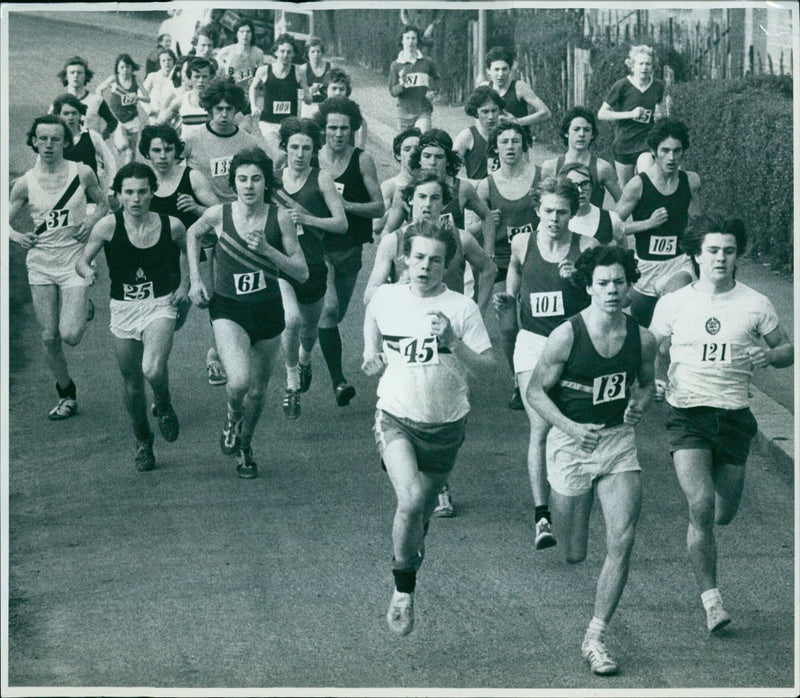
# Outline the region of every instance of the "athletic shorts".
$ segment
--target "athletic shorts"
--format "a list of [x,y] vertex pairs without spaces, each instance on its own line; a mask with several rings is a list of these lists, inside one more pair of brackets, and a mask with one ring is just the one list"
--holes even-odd
[[304,305],[309,305],[315,303],[324,297],[327,289],[327,264],[321,264],[309,265],[308,269],[309,273],[308,279],[302,283],[283,273],[280,274],[280,278],[284,279],[291,285],[295,292],[298,303]]
[[612,145],[612,150],[615,162],[625,165],[635,165],[639,157],[643,152],[650,152],[646,149],[633,153],[619,153]]
[[114,299],[110,299],[110,329],[113,335],[121,339],[132,339],[140,341],[147,326],[155,320],[166,319],[178,320],[178,309],[171,304],[171,295],[135,301],[122,301]]
[[414,127],[419,119],[426,116],[430,119],[432,118],[432,111],[425,111],[418,114],[412,115],[400,113],[398,116],[400,124],[400,131],[402,131]]
[[75,272],[75,264],[81,256],[83,251],[83,245],[70,245],[70,246],[45,249],[34,247],[29,250],[26,257],[26,263],[29,285],[55,285],[62,288],[86,286],[88,282]]
[[503,268],[499,267],[498,268],[494,283],[496,284],[501,283],[505,284],[508,272],[508,267]]
[[[447,473],[453,469],[458,451],[465,438],[466,416],[454,422],[441,424],[430,424],[417,422],[392,415],[378,408],[375,415],[374,433],[377,445],[382,458],[388,445],[399,438],[407,441],[413,448],[417,462],[418,470],[424,472]],[[385,470],[383,459],[380,463]]]
[[214,293],[209,304],[209,312],[212,323],[219,319],[226,319],[240,326],[248,335],[252,345],[259,341],[272,339],[280,335],[285,328],[283,304],[281,296],[259,303],[246,303]]
[[358,245],[351,248],[339,250],[325,250],[324,255],[325,261],[333,267],[337,278],[356,278],[362,267],[362,246]]
[[543,351],[548,338],[527,330],[521,329],[518,333],[516,338],[513,357],[514,371],[517,374],[534,370]]
[[671,455],[677,450],[698,449],[711,450],[714,464],[745,465],[749,452],[751,442],[758,430],[757,422],[749,408],[727,409],[705,406],[686,408],[678,408],[667,404],[668,410],[666,425]]
[[601,430],[600,442],[595,450],[590,453],[585,451],[566,433],[555,427],[551,428],[548,434],[546,445],[546,456],[548,480],[552,489],[564,496],[578,496],[590,491],[594,480],[612,474],[642,470],[638,462],[633,425],[621,424]]
[[659,297],[663,294],[664,287],[673,276],[680,272],[687,272],[694,278],[693,270],[690,259],[686,254],[681,254],[674,258],[662,261],[647,260],[637,259],[638,267],[642,277],[632,287],[639,293],[646,296]]

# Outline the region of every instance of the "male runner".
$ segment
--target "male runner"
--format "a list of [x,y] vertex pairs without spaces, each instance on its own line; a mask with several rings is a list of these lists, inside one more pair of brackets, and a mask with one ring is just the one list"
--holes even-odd
[[562,166],[557,174],[571,180],[578,187],[580,195],[580,205],[578,211],[570,221],[570,229],[574,232],[596,238],[601,244],[616,244],[627,249],[626,226],[615,212],[606,210],[591,203],[595,182],[592,177],[590,168],[580,162],[571,162]]
[[373,228],[375,234],[379,235],[384,229],[389,212],[397,192],[410,183],[413,177],[414,171],[410,163],[413,155],[419,144],[421,133],[416,127],[411,127],[400,132],[393,140],[392,147],[395,160],[400,164],[400,172],[392,177],[385,180],[381,183],[381,191],[385,209],[385,214],[379,219],[375,220]]
[[108,105],[102,97],[86,87],[94,75],[93,71],[89,69],[87,61],[79,56],[74,56],[66,61],[62,69],[57,75],[67,92],[76,96],[87,108],[85,119],[85,126],[100,133],[104,140],[110,137],[117,127],[117,121]]
[[400,131],[415,125],[424,133],[431,128],[433,106],[430,100],[434,95],[440,78],[436,67],[431,59],[424,57],[418,46],[420,33],[416,26],[404,26],[400,39],[401,50],[390,66],[389,86],[390,95],[397,98]]
[[93,285],[98,277],[91,261],[104,249],[111,280],[110,329],[115,338],[114,351],[123,379],[125,405],[131,419],[136,443],[135,467],[140,471],[151,471],[156,464],[153,448],[154,436],[149,424],[145,380],[150,384],[154,396],[153,415],[157,417],[160,432],[166,441],[174,442],[179,436],[179,422],[171,403],[167,368],[179,306],[186,303],[189,285],[184,226],[178,219],[149,211],[150,200],[157,186],[156,175],[147,164],[133,162],[121,167],[113,182],[113,189],[123,209],[105,217],[94,226],[87,244],[75,267],[78,274]]
[[742,220],[708,213],[693,220],[680,245],[690,257],[697,281],[659,299],[650,328],[659,344],[657,398],[668,402],[667,432],[677,477],[687,499],[689,512],[687,551],[700,590],[709,632],[716,632],[730,623],[717,584],[715,525],[728,525],[737,513],[744,484],[745,466],[752,438],[757,434],[757,423],[749,409],[749,385],[754,369],[787,367],[793,364],[794,347],[782,330],[771,300],[735,279],[736,262],[746,249],[747,235]]
[[640,279],[631,292],[631,314],[645,327],[649,326],[655,304],[659,297],[692,282],[690,259],[681,251],[681,239],[690,217],[700,212],[700,177],[694,172],[683,171],[680,167],[685,152],[689,145],[688,131],[684,123],[669,117],[658,121],[647,136],[647,142],[655,161],[652,168],[633,177],[625,187],[615,211],[626,224],[626,234],[635,234],[635,250],[639,263]]
[[575,261],[581,252],[599,244],[593,239],[569,231],[569,221],[579,208],[579,193],[577,187],[567,178],[549,178],[540,182],[535,191],[539,223],[536,231],[519,233],[512,238],[505,293],[496,293],[492,301],[504,327],[512,326],[507,316],[519,317],[519,331],[514,344],[513,363],[516,378],[530,425],[527,465],[535,509],[535,549],[544,549],[557,544],[551,529],[551,518],[548,506],[545,447],[549,424],[538,414],[530,400],[527,388],[550,333],[567,318],[589,305],[585,287],[576,284],[571,277]]
[[493,363],[490,340],[475,302],[463,295],[447,289],[443,282],[444,270],[456,249],[456,241],[448,226],[421,220],[407,227],[405,240],[409,283],[383,285],[377,290],[366,310],[364,324],[364,361],[361,369],[368,375],[382,374],[378,389],[378,400],[374,432],[383,463],[395,491],[397,503],[393,526],[393,572],[395,588],[386,618],[391,631],[405,636],[414,628],[413,603],[417,572],[423,560],[425,534],[440,491],[454,465],[458,451],[464,439],[465,420],[469,410],[467,373],[478,376],[490,374]]
[[158,121],[162,123],[170,123],[178,116],[180,120],[179,129],[181,137],[186,139],[193,133],[201,131],[210,118],[209,113],[201,104],[201,98],[205,88],[210,83],[212,76],[212,66],[209,60],[204,58],[194,58],[189,61],[187,70],[188,82],[188,89],[178,92],[161,112],[158,117]]
[[265,63],[265,54],[260,48],[254,45],[255,33],[254,24],[249,20],[243,17],[234,27],[234,33],[236,37],[236,43],[220,48],[216,55],[216,60],[219,66],[218,73],[219,77],[232,81],[247,93],[258,68]]
[[[325,143],[318,154],[320,169],[326,171],[333,177],[336,188],[342,196],[348,227],[345,235],[326,234],[323,238],[324,257],[328,270],[327,289],[319,322],[319,344],[331,377],[336,401],[339,406],[346,406],[355,395],[355,388],[345,380],[342,365],[342,342],[338,327],[346,314],[362,264],[362,246],[372,242],[372,220],[383,215],[384,209],[375,163],[369,154],[350,145],[351,135],[360,127],[361,113],[357,104],[345,96],[324,100],[320,105],[317,120],[324,135]],[[311,365],[300,363],[301,391],[307,391],[311,380]]]
[[474,124],[457,135],[453,147],[463,162],[467,179],[476,187],[482,179],[499,167],[496,157],[490,150],[488,142],[501,114],[505,108],[505,101],[491,87],[482,86],[475,89],[468,99],[464,108],[466,113],[474,119]]
[[[27,143],[37,155],[35,166],[16,180],[10,193],[8,219],[11,223],[26,208],[33,219],[33,231],[19,232],[9,225],[9,240],[28,250],[26,264],[34,311],[41,333],[47,366],[54,377],[59,400],[48,416],[52,421],[65,419],[77,413],[76,387],[71,378],[62,343],[76,347],[85,332],[87,317],[87,289],[84,280],[76,274],[74,267],[94,224],[108,212],[108,202],[92,169],[81,163],[66,161],[63,156],[65,145],[71,141],[72,135],[66,124],[60,117],[50,114],[35,119],[27,135]],[[86,211],[87,201],[96,204],[94,212],[88,216]]]
[[606,526],[606,556],[597,584],[594,611],[580,649],[596,675],[616,674],[619,665],[609,656],[603,640],[604,631],[615,610],[625,586],[641,502],[641,477],[633,431],[654,396],[654,361],[656,350],[654,337],[623,311],[625,296],[638,275],[632,252],[613,246],[601,246],[583,252],[575,262],[576,276],[591,298],[591,305],[554,329],[546,343],[527,389],[527,398],[542,419],[553,426],[547,438],[547,473],[551,487],[550,500],[568,564],[580,562],[586,558],[590,514],[596,492],[601,505]]

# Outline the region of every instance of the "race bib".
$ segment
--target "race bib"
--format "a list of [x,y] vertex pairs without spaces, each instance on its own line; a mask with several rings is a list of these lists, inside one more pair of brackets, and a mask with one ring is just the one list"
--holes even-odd
[[440,215],[439,218],[439,224],[447,224],[451,226],[455,227],[454,219],[452,213],[448,212]]
[[652,110],[646,108],[643,115],[632,120],[641,123],[650,123],[652,116]]
[[70,219],[70,209],[54,209],[47,212],[45,220],[47,230],[56,230],[70,226],[69,217]]
[[334,182],[337,192],[341,195],[343,195],[343,193],[345,186],[343,183],[334,181],[336,182]]
[[698,349],[699,357],[699,362],[703,364],[713,363],[720,364],[730,364],[732,349],[730,344],[726,342],[712,342],[701,344]]
[[214,158],[210,160],[211,177],[216,177],[227,176],[232,158],[228,157],[223,157],[221,158]]
[[236,81],[239,82],[246,80],[254,76],[254,70],[251,66],[250,68],[242,69],[236,71]]
[[409,73],[404,76],[403,83],[406,88],[411,87],[428,87],[430,82],[430,76],[426,73]]
[[521,226],[507,226],[507,239],[510,244],[513,237],[521,233],[533,233],[533,228],[531,223],[528,223]]
[[148,281],[140,284],[123,284],[123,300],[128,301],[134,301],[152,298],[154,294],[152,281]]
[[563,295],[561,290],[552,292],[539,292],[530,294],[530,303],[532,316],[537,317],[551,317],[564,315]]
[[436,337],[430,336],[425,337],[411,338],[404,338],[398,341],[400,354],[403,364],[415,367],[427,365],[439,365],[439,359],[438,346]]
[[649,253],[655,255],[673,255],[677,254],[677,236],[651,236],[649,244]]
[[234,284],[237,295],[244,295],[257,292],[266,288],[266,282],[264,274],[262,270],[258,270],[252,272],[233,274]]
[[499,160],[495,157],[487,157],[487,173],[493,173],[499,169]]
[[122,106],[130,106],[137,103],[137,95],[134,93],[125,93],[120,95],[120,102]]
[[626,382],[627,374],[623,372],[596,377],[593,382],[593,404],[596,405],[624,398],[626,395]]
[[282,114],[285,115],[289,115],[291,112],[291,101],[273,101],[272,104],[273,110],[273,114],[278,115]]

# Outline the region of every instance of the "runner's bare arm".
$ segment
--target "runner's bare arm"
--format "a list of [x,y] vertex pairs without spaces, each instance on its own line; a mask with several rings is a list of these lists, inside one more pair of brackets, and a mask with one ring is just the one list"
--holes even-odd
[[27,187],[26,177],[18,177],[10,193],[8,218],[9,222],[9,239],[25,249],[29,249],[35,245],[37,238],[35,234],[31,231],[24,233],[16,230],[11,226],[11,222],[15,219],[28,204]]
[[638,374],[636,384],[633,388],[624,415],[625,423],[634,426],[639,422],[643,414],[649,407],[655,395],[655,383],[654,378],[655,372],[654,365],[657,349],[655,337],[646,328],[639,328],[641,347],[641,364]]
[[532,111],[526,116],[515,119],[518,124],[526,126],[545,121],[551,117],[551,111],[540,97],[536,95],[531,86],[521,80],[517,80],[516,85],[517,93],[518,97],[526,103]]
[[381,351],[382,336],[370,308],[368,306],[365,312],[363,331],[364,343],[363,359],[361,370],[368,375],[372,376],[377,375],[383,370],[386,364],[385,359]]
[[369,218],[381,218],[385,213],[382,194],[378,183],[376,166],[372,158],[369,154],[362,152],[359,159],[360,168],[365,186],[370,196],[370,201],[363,203],[348,202],[343,200],[343,206],[346,212]]
[[91,215],[87,216],[84,222],[78,229],[75,235],[76,239],[82,242],[88,239],[90,233],[95,224],[109,212],[109,205],[108,198],[101,188],[96,175],[88,166],[78,162],[78,171],[81,181],[81,183],[85,190],[87,200],[95,204],[95,210]]
[[619,201],[622,194],[622,190],[614,167],[604,159],[598,158],[597,165],[598,176],[601,185],[612,197],[615,203]]
[[105,243],[112,239],[116,225],[116,220],[114,215],[107,215],[95,224],[90,232],[89,239],[75,265],[75,270],[77,274],[88,281],[89,285],[93,285],[97,278],[97,273],[91,263],[103,247]]
[[465,258],[478,273],[478,294],[476,302],[482,314],[485,312],[491,298],[494,284],[497,273],[497,267],[494,261],[484,251],[472,235],[464,231],[460,231],[461,240]]
[[189,266],[190,288],[189,296],[192,302],[199,307],[204,307],[211,298],[203,282],[199,268],[201,246],[200,242],[202,238],[210,233],[216,235],[216,230],[221,223],[222,213],[222,206],[213,206],[205,211],[197,221],[189,227],[186,233],[187,258]]
[[645,232],[661,225],[667,220],[668,216],[666,209],[662,207],[654,211],[648,219],[637,221],[627,220],[642,196],[642,179],[638,176],[634,176],[626,185],[616,206],[615,211],[625,223],[625,234],[635,234]]
[[261,240],[258,250],[267,257],[281,270],[301,283],[305,282],[308,278],[309,274],[305,257],[297,240],[296,227],[292,221],[287,209],[278,209],[278,219],[284,252],[281,252],[269,244],[265,240]]
[[364,304],[368,305],[378,287],[389,282],[391,271],[392,262],[394,258],[397,242],[397,236],[393,233],[389,233],[382,238],[379,244],[371,273],[367,282],[364,294]]
[[189,294],[190,286],[190,277],[186,244],[186,229],[183,223],[175,217],[169,216],[172,239],[181,251],[179,260],[180,274],[180,282],[178,288],[173,292],[172,299],[172,304],[176,306],[186,303]]
[[296,222],[302,225],[309,225],[330,233],[343,234],[347,232],[347,221],[341,197],[335,187],[334,181],[330,174],[324,171],[319,171],[318,177],[319,189],[332,216],[324,218],[309,215],[293,209],[296,214]]

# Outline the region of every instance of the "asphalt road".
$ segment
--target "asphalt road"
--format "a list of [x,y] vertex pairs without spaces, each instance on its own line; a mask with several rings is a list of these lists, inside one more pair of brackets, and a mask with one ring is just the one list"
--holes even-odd
[[[591,615],[595,583],[604,555],[602,516],[594,511],[589,556],[581,565],[566,567],[558,548],[536,553],[532,546],[532,505],[524,463],[527,435],[525,416],[505,409],[510,383],[501,376],[475,387],[467,437],[451,481],[458,517],[433,521],[417,593],[417,625],[410,637],[394,638],[383,620],[391,592],[390,529],[395,497],[378,461],[371,432],[376,382],[359,374],[361,306],[356,301],[343,325],[346,373],[359,392],[349,409],[336,408],[322,358],[314,354],[315,377],[298,422],[285,421],[280,410],[282,374],[273,381],[254,443],[261,477],[242,482],[216,445],[225,410],[223,390],[206,385],[203,363],[209,335],[207,316],[196,308],[176,339],[170,362],[173,401],[181,422],[181,439],[171,445],[156,437],[157,470],[141,474],[133,468],[133,438],[121,402],[121,381],[112,355],[105,280],[92,291],[98,313],[80,347],[68,352],[79,394],[80,416],[59,424],[45,419],[56,395],[41,356],[36,326],[29,312],[22,335],[30,356],[24,368],[10,376],[8,680],[11,686],[245,687],[387,687],[608,688],[780,687],[788,694],[794,684],[794,550],[792,480],[761,455],[751,455],[746,493],[737,520],[718,532],[720,586],[734,622],[722,637],[710,639],[684,547],[686,507],[668,457],[661,407],[654,407],[639,431],[639,451],[644,470],[644,504],[628,585],[608,634],[608,644],[623,669],[617,678],[595,678],[579,656],[580,639]],[[121,46],[139,59],[152,43],[116,33],[15,17],[10,25],[12,143],[58,88],[53,76],[67,55],[85,53],[101,80]],[[375,246],[367,248],[364,269],[370,268]],[[390,163],[378,159],[382,177]],[[363,293],[364,271],[355,298]]]

